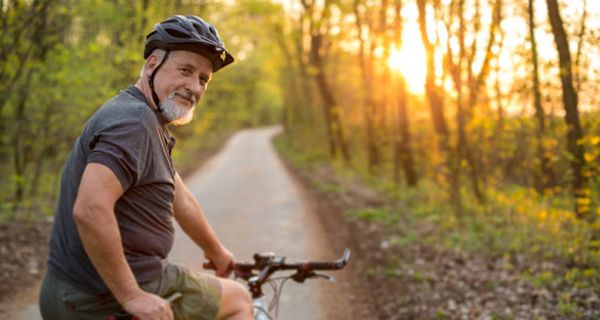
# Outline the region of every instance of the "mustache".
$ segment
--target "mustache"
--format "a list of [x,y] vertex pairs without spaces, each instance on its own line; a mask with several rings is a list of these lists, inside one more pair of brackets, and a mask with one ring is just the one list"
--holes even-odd
[[175,92],[173,95],[175,96],[176,95],[181,97],[189,101],[193,104],[197,103],[196,102],[196,99],[194,95],[190,93],[186,92],[185,93]]

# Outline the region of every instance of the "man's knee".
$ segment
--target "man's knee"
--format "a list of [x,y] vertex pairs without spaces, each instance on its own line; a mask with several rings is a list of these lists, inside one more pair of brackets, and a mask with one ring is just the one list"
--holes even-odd
[[235,315],[242,315],[246,314],[252,317],[252,313],[253,305],[251,297],[247,289],[239,283],[228,279],[220,279],[221,281],[222,294],[221,299],[221,305],[217,319],[223,319]]

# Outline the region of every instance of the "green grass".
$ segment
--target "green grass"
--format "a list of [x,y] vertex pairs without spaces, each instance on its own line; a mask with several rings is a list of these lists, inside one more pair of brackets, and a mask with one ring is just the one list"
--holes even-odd
[[391,223],[395,220],[393,215],[389,213],[389,211],[385,208],[366,208],[362,209],[351,210],[344,213],[346,216],[352,218],[356,218],[365,220],[373,222],[386,223]]
[[583,315],[579,309],[579,307],[576,302],[573,302],[569,294],[565,293],[561,295],[557,308],[560,315],[565,317],[569,319],[579,319],[583,317]]
[[[345,213],[350,219],[361,219],[383,225],[388,229],[390,245],[402,246],[418,243],[444,249],[457,249],[480,254],[505,256],[505,268],[512,269],[510,257],[516,254],[524,255],[537,261],[546,259],[563,266],[572,266],[552,272],[545,270],[533,270],[523,275],[524,279],[539,287],[562,286],[600,290],[600,257],[600,241],[592,241],[600,232],[600,219],[593,225],[575,217],[572,211],[573,202],[565,190],[555,190],[544,195],[540,195],[530,188],[498,183],[488,185],[484,191],[487,202],[480,204],[469,190],[467,182],[460,192],[463,200],[461,211],[457,212],[448,200],[448,194],[434,181],[424,176],[415,188],[394,184],[389,176],[369,174],[355,164],[331,163],[323,152],[291,147],[284,139],[277,139],[276,143],[280,151],[296,166],[309,171],[325,164],[334,169],[339,179],[350,181],[358,181],[390,200],[379,208],[354,208]],[[317,188],[328,193],[335,194],[344,192],[341,186],[322,181],[317,183]],[[562,308],[565,315],[571,315],[571,307],[568,301],[562,301]],[[592,203],[592,212],[600,217],[600,211],[596,199]],[[592,195],[598,195],[600,188],[592,188]],[[600,187],[600,179],[595,184]]]
[[336,184],[320,182],[316,182],[314,186],[322,192],[329,194],[340,194],[340,193],[344,192],[344,188],[341,186]]
[[434,315],[434,318],[437,320],[445,320],[450,319],[450,317],[445,311],[441,310],[437,310]]

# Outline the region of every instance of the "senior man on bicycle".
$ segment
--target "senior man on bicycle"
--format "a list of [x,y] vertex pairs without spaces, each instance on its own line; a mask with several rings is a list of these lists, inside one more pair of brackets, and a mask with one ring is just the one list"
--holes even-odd
[[[252,302],[246,289],[235,281],[196,273],[166,260],[174,240],[174,219],[203,251],[206,258],[216,265],[218,276],[227,278],[235,261],[233,255],[222,245],[205,218],[200,206],[173,167],[171,153],[175,141],[168,129],[169,124],[180,125],[190,121],[195,107],[204,94],[212,73],[233,62],[214,26],[195,16],[174,16],[156,25],[146,37],[144,55],[146,61],[137,84],[122,91],[105,104],[88,120],[73,147],[62,176],[60,196],[50,243],[48,267],[40,293],[40,309],[44,319],[104,319],[122,309],[141,319],[252,319]],[[163,298],[175,292],[183,293],[183,297],[171,306]]]

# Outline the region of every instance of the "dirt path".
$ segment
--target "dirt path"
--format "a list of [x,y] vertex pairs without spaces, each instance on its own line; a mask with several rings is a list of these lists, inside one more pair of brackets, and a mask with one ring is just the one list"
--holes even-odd
[[[241,260],[250,261],[253,253],[270,251],[294,259],[334,259],[342,253],[332,251],[325,233],[310,205],[306,200],[302,188],[296,184],[280,161],[269,140],[280,130],[276,128],[245,130],[235,135],[221,152],[198,172],[187,179],[187,185],[200,201],[210,222],[225,245]],[[317,281],[310,281],[302,285],[298,285],[292,282],[287,283],[281,300],[280,319],[349,319],[350,317],[339,312],[335,315],[328,310],[348,310],[343,299],[330,299],[336,296],[343,296],[343,286]],[[171,255],[172,260],[181,262],[199,269],[202,261],[202,254],[183,233],[178,232],[175,247]]]
[[[342,253],[333,250],[328,238],[314,210],[315,206],[308,201],[305,193],[289,174],[279,159],[269,140],[280,130],[274,128],[244,130],[232,137],[224,149],[198,171],[187,178],[186,183],[202,205],[209,220],[225,245],[241,260],[251,260],[252,253],[270,251],[286,256],[290,259],[335,259]],[[286,285],[281,301],[279,318],[288,320],[303,319],[323,320],[354,319],[346,275],[342,274],[340,283],[333,284],[322,281],[311,281],[301,285],[290,282]],[[198,270],[203,260],[202,252],[178,229],[175,246],[170,257],[173,261],[184,263]],[[18,299],[21,312],[12,318],[32,320],[38,319],[36,288],[23,290],[30,293]]]

